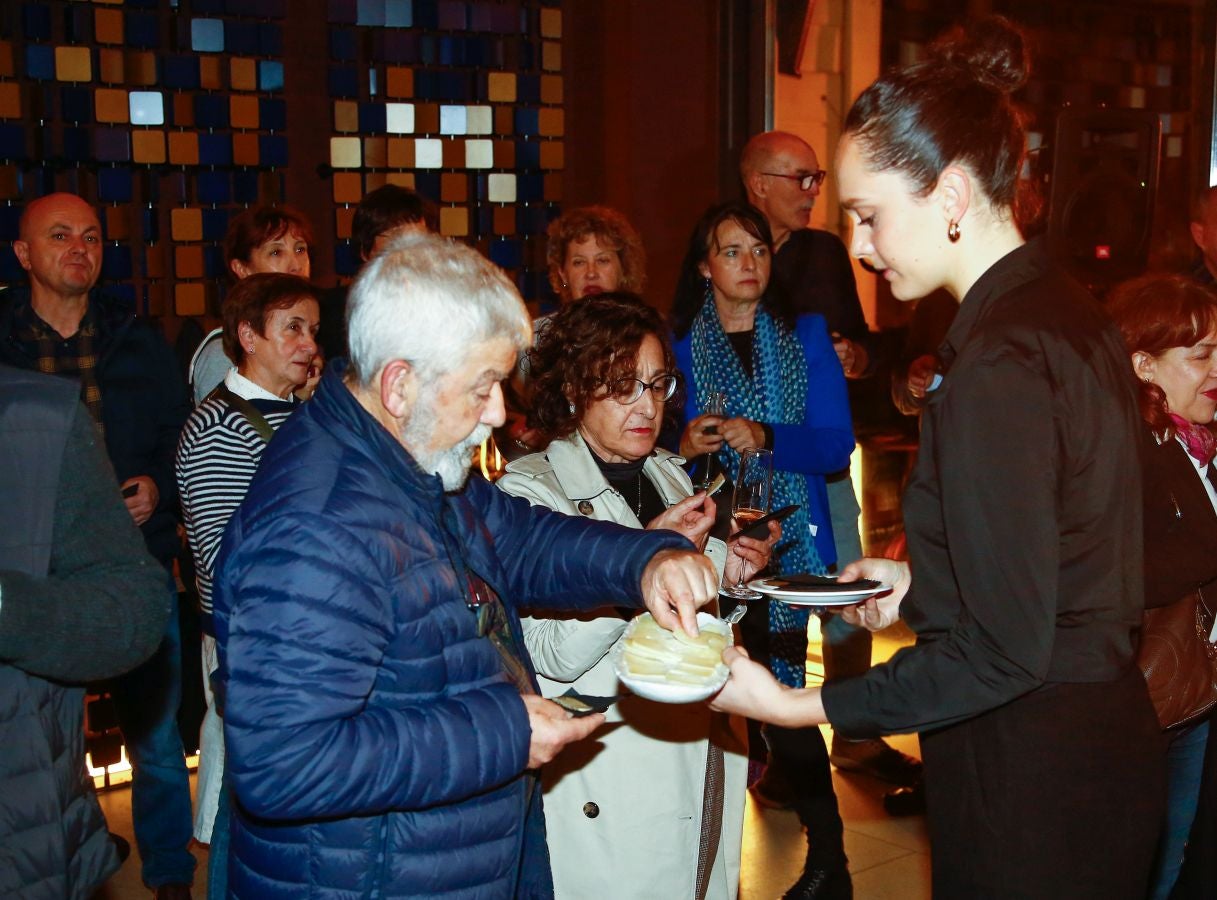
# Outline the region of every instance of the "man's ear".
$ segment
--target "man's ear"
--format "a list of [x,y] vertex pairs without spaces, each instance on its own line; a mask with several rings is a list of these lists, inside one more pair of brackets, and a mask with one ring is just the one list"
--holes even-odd
[[29,245],[25,240],[16,240],[11,243],[13,251],[23,269],[27,271],[31,269]]
[[384,366],[381,371],[379,381],[380,401],[385,410],[394,418],[405,421],[415,406],[418,393],[418,380],[416,372],[406,360],[394,360]]
[[743,180],[746,194],[751,205],[757,205],[756,201],[764,198],[766,194],[766,182],[764,176],[759,172],[753,171],[748,173],[747,177]]

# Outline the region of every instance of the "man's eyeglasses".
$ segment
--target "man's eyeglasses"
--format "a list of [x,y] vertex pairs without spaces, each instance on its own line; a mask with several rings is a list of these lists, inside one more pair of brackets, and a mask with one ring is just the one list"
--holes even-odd
[[798,181],[800,190],[805,192],[810,190],[814,186],[820,186],[828,174],[827,170],[819,169],[813,172],[804,174],[791,174],[764,172],[762,174],[774,177],[779,177],[786,178]]
[[675,374],[666,373],[657,376],[649,383],[636,378],[624,378],[613,382],[607,386],[609,395],[617,402],[623,405],[627,405],[636,402],[642,395],[644,390],[649,389],[656,401],[667,401],[673,396],[677,388],[679,380]]

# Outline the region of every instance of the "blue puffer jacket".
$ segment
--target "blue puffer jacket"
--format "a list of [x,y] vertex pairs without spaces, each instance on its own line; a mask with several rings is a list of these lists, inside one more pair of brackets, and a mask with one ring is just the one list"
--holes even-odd
[[227,776],[239,802],[232,835],[229,888],[237,897],[395,897],[498,898],[544,892],[549,879],[544,854],[525,853],[533,867],[520,863],[533,779],[524,776],[530,732],[525,708],[490,641],[476,636],[476,617],[466,606],[465,566],[490,584],[506,604],[514,636],[521,647],[516,604],[559,609],[619,603],[638,605],[642,569],[657,549],[690,546],[673,532],[644,532],[555,514],[509,497],[477,479],[459,494],[444,495],[438,478],[422,472],[392,436],[366,412],[341,383],[343,364],[334,363],[314,398],[281,427],[224,539],[214,597],[228,751]]

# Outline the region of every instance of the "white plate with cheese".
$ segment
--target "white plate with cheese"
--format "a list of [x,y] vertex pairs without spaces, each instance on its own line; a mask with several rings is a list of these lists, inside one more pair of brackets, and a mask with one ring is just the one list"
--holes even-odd
[[632,620],[612,651],[613,666],[618,679],[635,694],[653,701],[676,704],[698,702],[719,692],[730,673],[721,656],[723,649],[734,642],[731,628],[724,621],[701,611],[698,615],[699,638],[691,638],[683,632],[670,632],[658,625],[648,612]]

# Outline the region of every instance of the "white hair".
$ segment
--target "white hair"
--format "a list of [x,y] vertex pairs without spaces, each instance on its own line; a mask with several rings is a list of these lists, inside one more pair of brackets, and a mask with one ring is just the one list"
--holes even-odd
[[529,345],[531,334],[530,316],[515,286],[500,269],[468,246],[428,233],[403,233],[363,268],[350,289],[347,308],[350,373],[362,387],[369,387],[385,365],[398,358],[406,361],[428,380],[442,376],[463,364],[470,346],[498,337],[510,338],[519,352]]

